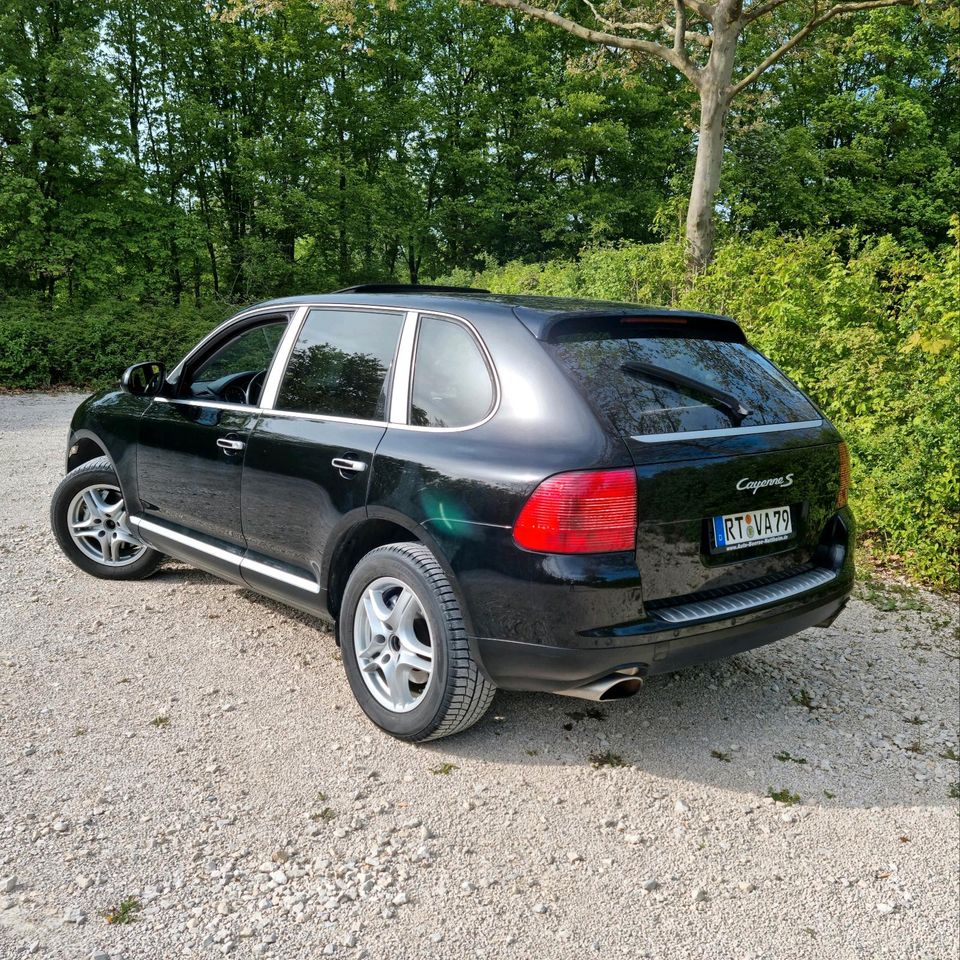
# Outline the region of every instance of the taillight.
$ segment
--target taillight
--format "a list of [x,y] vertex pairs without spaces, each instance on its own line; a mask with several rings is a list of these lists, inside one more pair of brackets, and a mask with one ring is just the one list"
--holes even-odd
[[850,480],[850,457],[848,447],[845,441],[839,444],[839,478],[840,484],[836,502],[837,508],[841,508],[847,505]]
[[542,482],[526,502],[519,515],[513,529],[514,540],[519,546],[532,551],[548,553],[599,553],[635,550],[637,511],[635,470],[631,469],[574,472],[555,475]]

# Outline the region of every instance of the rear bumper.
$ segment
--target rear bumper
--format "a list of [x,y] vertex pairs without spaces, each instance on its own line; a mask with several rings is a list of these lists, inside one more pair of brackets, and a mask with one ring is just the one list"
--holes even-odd
[[490,678],[502,689],[556,691],[576,687],[621,669],[635,668],[642,676],[668,672],[690,665],[729,656],[779,640],[836,617],[848,600],[853,582],[852,564],[846,562],[829,583],[789,601],[727,617],[677,627],[648,621],[635,625],[629,636],[610,637],[600,646],[559,646],[478,637],[472,640],[475,655]]

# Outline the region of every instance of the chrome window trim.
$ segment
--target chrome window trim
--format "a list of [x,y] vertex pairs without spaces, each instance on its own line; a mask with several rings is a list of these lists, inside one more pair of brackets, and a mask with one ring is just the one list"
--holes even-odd
[[399,340],[393,376],[388,419],[391,425],[407,425],[409,402],[412,385],[412,370],[420,315],[417,310],[407,311]]
[[[154,397],[157,402],[183,404],[321,422],[327,421],[386,427],[391,429],[426,432],[463,432],[483,425],[495,416],[501,405],[502,389],[497,369],[487,345],[472,322],[461,316],[437,310],[411,310],[400,306],[319,301],[298,302],[269,307],[257,307],[246,310],[223,322],[199,342],[172,371],[168,379],[179,377],[185,365],[208,344],[235,324],[257,315],[276,316],[286,313],[289,318],[287,327],[265,381],[259,405],[255,407],[216,401]],[[398,344],[387,407],[388,414],[385,420],[372,420],[284,410],[275,406],[289,360],[306,319],[312,309],[364,310],[403,313],[404,319]],[[459,427],[442,427],[414,425],[409,423],[409,400],[412,390],[416,343],[422,316],[434,316],[461,324],[465,327],[479,347],[487,365],[494,389],[494,400],[487,415],[477,422]]]
[[[387,425],[387,420],[366,420],[362,419],[284,410],[276,406],[280,389],[288,363],[307,318],[313,310],[331,309],[343,311],[360,310],[401,314],[403,318],[400,335],[394,357],[394,369],[389,372],[392,378],[398,362],[399,343],[411,312],[401,306],[312,302],[297,307],[303,313],[291,324],[298,329],[287,344],[285,337],[274,360],[279,361],[282,351],[286,346],[286,353],[276,379],[276,389],[269,398],[266,393],[266,383],[261,399],[262,413],[323,421],[327,420],[383,426]],[[393,384],[385,406],[388,411],[392,410],[392,396]]]
[[153,402],[178,405],[185,405],[197,407],[245,412],[251,415],[257,415],[263,412],[261,406],[254,406],[217,401],[208,401],[204,400],[169,398],[157,396],[152,398]]
[[821,418],[813,420],[784,423],[694,431],[682,431],[656,434],[640,435],[635,435],[630,438],[643,443],[657,443],[741,436],[822,427],[825,421]]
[[285,315],[290,320],[297,310],[301,309],[302,304],[291,303],[270,307],[254,307],[243,311],[225,320],[199,341],[168,374],[166,379],[171,382],[176,382],[182,373],[185,366],[194,356],[200,352],[211,342],[234,325],[257,315],[263,315],[264,317]]
[[321,588],[317,582],[288,572],[272,565],[244,557],[240,554],[231,552],[207,543],[197,538],[179,532],[139,516],[133,516],[129,520],[139,533],[142,529],[218,559],[237,564],[240,571],[247,570],[264,575],[310,593],[319,594]]
[[275,354],[262,388],[259,407],[263,409],[271,409],[275,404],[278,393],[284,377],[290,356],[301,332],[310,308],[305,305],[297,308],[293,313]]
[[[499,410],[502,394],[500,382],[496,367],[486,344],[474,325],[464,317],[436,310],[417,310],[416,335],[411,345],[409,378],[407,386],[406,410],[400,422],[391,422],[388,426],[392,429],[426,432],[461,432],[474,429],[486,423],[493,418]],[[493,386],[494,396],[489,410],[483,418],[473,423],[457,427],[444,427],[413,425],[409,423],[409,399],[412,394],[412,387],[415,374],[415,358],[420,329],[420,321],[425,317],[436,317],[457,323],[465,327],[480,350]]]

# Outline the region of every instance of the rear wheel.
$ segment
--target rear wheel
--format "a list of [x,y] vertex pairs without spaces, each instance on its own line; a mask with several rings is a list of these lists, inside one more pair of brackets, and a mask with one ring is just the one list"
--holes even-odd
[[338,624],[342,654],[351,688],[362,709],[378,726],[399,739],[418,742],[457,734],[477,722],[490,706],[496,687],[484,676],[470,654],[459,603],[443,571],[430,549],[419,543],[398,543],[380,547],[367,554],[353,571],[346,586]]
[[141,542],[133,533],[128,524],[128,513],[118,479],[109,460],[105,457],[91,460],[73,470],[62,480],[54,494],[51,506],[51,522],[54,533],[64,553],[78,568],[103,579],[141,579],[153,573],[163,556]]

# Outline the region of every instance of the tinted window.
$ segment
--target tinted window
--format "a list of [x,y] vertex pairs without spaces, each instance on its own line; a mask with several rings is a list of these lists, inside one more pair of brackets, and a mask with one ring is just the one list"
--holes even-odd
[[[187,395],[197,398],[225,400],[232,402],[245,402],[244,389],[257,374],[265,375],[284,333],[287,323],[283,320],[266,323],[246,330],[228,341],[210,356],[192,373],[187,389]],[[261,386],[263,377],[258,377],[256,385]]]
[[313,310],[308,314],[291,356],[278,397],[277,407],[282,410],[370,420],[385,420],[388,375],[392,366],[403,318],[403,314],[388,312],[338,310]]
[[[614,335],[603,333],[576,333],[561,337],[547,347],[582,386],[586,394],[623,435],[652,434],[783,423],[817,419],[820,415],[794,385],[757,351],[742,343],[678,337],[623,337],[620,331]],[[681,375],[736,399],[751,412],[739,424],[725,411],[722,403],[703,392],[628,370],[630,362],[652,365]]]
[[478,344],[470,332],[461,324],[435,317],[423,316],[420,322],[414,370],[410,422],[416,426],[461,427],[480,422],[490,410],[495,395],[491,375]]

